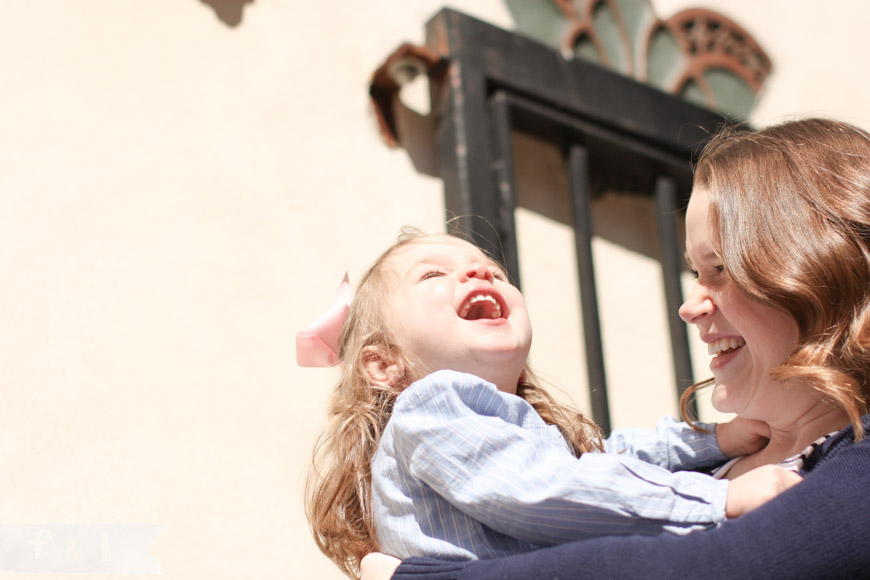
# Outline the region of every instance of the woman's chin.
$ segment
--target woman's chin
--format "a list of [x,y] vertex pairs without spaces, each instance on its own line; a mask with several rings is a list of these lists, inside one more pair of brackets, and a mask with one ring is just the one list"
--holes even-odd
[[736,413],[736,409],[735,406],[728,396],[727,387],[716,384],[711,396],[711,405],[717,412],[724,413]]

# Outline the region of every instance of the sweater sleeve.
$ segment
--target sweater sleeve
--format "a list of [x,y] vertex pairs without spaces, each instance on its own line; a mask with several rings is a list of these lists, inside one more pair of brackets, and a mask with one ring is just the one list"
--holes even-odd
[[686,532],[723,521],[728,483],[695,472],[673,472],[626,455],[607,453],[586,453],[578,459],[572,455],[556,430],[543,424],[536,412],[523,399],[499,392],[494,386],[474,376],[440,371],[415,384],[400,396],[391,420],[394,444],[410,476],[421,481],[466,515],[504,534],[535,545],[551,545],[583,538],[608,534]]
[[503,558],[462,563],[415,559],[401,563],[392,580],[520,580],[617,578],[650,580],[680,578],[704,578],[715,580],[802,578],[807,579],[867,578],[870,574],[870,525],[870,501],[870,442],[865,438],[806,476],[805,481],[758,509],[714,529],[685,536],[670,535],[609,537],[577,542]]

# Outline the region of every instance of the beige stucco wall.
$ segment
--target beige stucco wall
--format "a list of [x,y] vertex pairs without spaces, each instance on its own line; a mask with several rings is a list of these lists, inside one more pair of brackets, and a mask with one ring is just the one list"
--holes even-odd
[[[417,172],[405,152],[383,147],[367,107],[367,76],[400,41],[423,41],[423,24],[442,4],[434,0],[306,2],[295,0],[149,0],[37,0],[7,4],[0,24],[0,375],[0,524],[87,523],[158,523],[165,527],[150,551],[169,578],[340,578],[337,569],[316,551],[302,514],[300,485],[314,438],[321,426],[334,370],[300,369],[294,363],[294,335],[328,305],[345,269],[355,280],[404,223],[430,230],[441,229],[443,205],[440,181]],[[815,1],[655,0],[654,5],[663,16],[690,5],[714,8],[736,19],[761,41],[777,65],[753,119],[761,124],[802,112],[836,115],[870,128],[870,82],[864,78],[870,56],[862,51],[870,3],[840,0],[820,15]],[[595,245],[600,257],[608,358],[613,363],[615,424],[649,424],[673,407],[655,264],[605,239]],[[537,333],[532,362],[585,407],[577,312],[569,231],[528,210],[519,210],[524,283]],[[500,0],[461,0],[452,6],[508,28],[511,18]],[[526,191],[553,186],[554,173],[530,166],[524,176]],[[229,26],[215,15],[234,6],[244,8],[240,22]],[[705,356],[698,356],[697,375],[704,376]],[[558,163],[544,150],[538,159]]]

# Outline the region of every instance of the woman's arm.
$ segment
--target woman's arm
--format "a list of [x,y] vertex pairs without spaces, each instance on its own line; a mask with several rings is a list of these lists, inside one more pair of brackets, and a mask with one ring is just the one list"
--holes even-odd
[[805,579],[870,578],[870,492],[870,440],[864,439],[818,467],[802,483],[755,511],[715,529],[683,536],[663,535],[653,537],[639,536],[597,538],[493,560],[472,561],[463,563],[418,559],[405,560],[393,576],[393,580],[534,580],[604,578],[639,578],[647,580],[683,578],[732,579],[800,578]]

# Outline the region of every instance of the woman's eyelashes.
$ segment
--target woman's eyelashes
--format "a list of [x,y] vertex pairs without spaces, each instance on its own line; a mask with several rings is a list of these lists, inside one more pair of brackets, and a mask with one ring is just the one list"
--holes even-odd
[[[724,265],[717,265],[709,267],[708,271],[710,276],[711,277],[715,277],[724,273],[725,271]],[[692,269],[691,268],[690,272],[693,278],[697,280],[701,275],[698,270]]]

